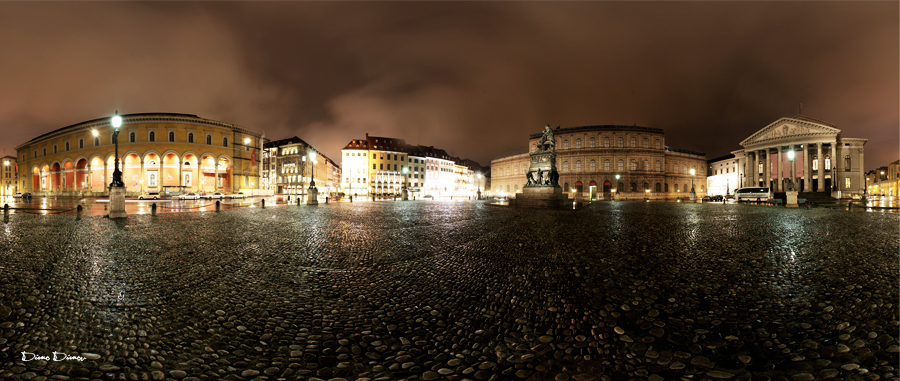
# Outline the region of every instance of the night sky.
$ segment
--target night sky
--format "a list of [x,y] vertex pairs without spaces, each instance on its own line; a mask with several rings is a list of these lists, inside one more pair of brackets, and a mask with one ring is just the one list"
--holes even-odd
[[96,3],[0,3],[0,150],[15,156],[14,147],[48,131],[114,113],[171,112],[192,114],[261,131],[271,140],[299,136],[339,163],[341,149],[349,140],[370,135],[403,138],[409,143],[435,146],[485,165],[498,156],[527,149],[527,134],[539,132],[545,124],[565,127],[601,124],[634,124],[665,129],[668,146],[705,152],[710,159],[738,150],[740,141],[777,119],[796,115],[801,101],[804,114],[836,124],[845,137],[866,138],[866,170],[900,159],[900,58],[900,5],[895,2],[633,2],[499,2],[434,2]]

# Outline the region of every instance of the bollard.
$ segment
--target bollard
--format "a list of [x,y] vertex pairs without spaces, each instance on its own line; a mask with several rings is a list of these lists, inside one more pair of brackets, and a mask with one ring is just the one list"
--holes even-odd
[[349,200],[352,204],[353,200],[353,196],[351,196],[353,195],[349,196]]
[[261,202],[261,208],[265,208],[265,199],[262,199]]
[[4,223],[8,223],[9,221],[9,206],[10,205],[6,204],[4,206]]
[[326,203],[327,205],[329,201],[329,197],[327,195],[325,199]]
[[154,202],[155,203],[151,204],[151,214],[152,216],[156,216],[157,212],[157,204]]
[[217,200],[215,206],[215,210],[216,212],[220,212],[221,210],[221,206],[220,201]]
[[83,207],[80,205],[78,205],[76,209],[76,219],[79,220],[82,218],[83,212]]

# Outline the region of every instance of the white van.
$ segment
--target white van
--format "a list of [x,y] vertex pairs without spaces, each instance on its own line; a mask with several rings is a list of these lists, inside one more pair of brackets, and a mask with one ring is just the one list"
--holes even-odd
[[762,201],[767,202],[772,200],[773,196],[770,187],[744,187],[746,188],[741,188],[735,191],[734,197],[737,202],[746,201],[753,201],[751,202]]

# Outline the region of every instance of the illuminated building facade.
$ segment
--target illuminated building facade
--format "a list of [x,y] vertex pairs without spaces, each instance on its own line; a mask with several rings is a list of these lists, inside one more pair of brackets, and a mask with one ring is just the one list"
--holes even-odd
[[[830,194],[837,198],[859,197],[865,192],[864,157],[863,148],[868,139],[850,138],[843,137],[840,129],[830,123],[803,115],[797,115],[791,118],[781,118],[755,133],[740,143],[743,149],[732,152],[738,162],[740,187],[757,186],[768,186],[775,192],[785,192],[792,177],[795,189],[801,192],[818,192]],[[792,171],[788,152],[795,152]]]
[[[301,139],[296,137],[266,142],[263,163],[266,170],[264,184],[276,194],[299,195],[306,195],[310,184],[311,177],[315,179],[316,187],[321,195],[337,192],[339,187],[340,169],[332,160]],[[309,153],[313,153],[315,160],[310,159]]]
[[409,187],[410,196],[414,198],[430,197],[434,198],[474,196],[476,191],[473,179],[476,175],[469,160],[462,160],[452,157],[443,150],[431,146],[407,145],[403,139],[370,136],[366,134],[366,139],[351,140],[342,150],[342,175],[341,190],[346,194],[368,197],[373,195],[379,197],[389,197],[400,196],[405,182]]
[[[600,125],[562,128],[553,130],[560,185],[569,196],[593,200],[612,199],[614,194],[618,192],[621,199],[671,199],[688,197],[692,182],[699,198],[706,194],[706,162],[705,153],[667,147],[663,129],[635,126]],[[529,135],[528,152],[509,155],[496,159],[491,164],[491,187],[495,196],[514,196],[521,191],[526,183],[526,173],[529,167],[529,153],[537,149],[537,141],[543,133]]]
[[894,197],[898,196],[898,190],[900,190],[900,160],[893,162],[887,166],[883,166],[867,172],[866,179],[867,193],[870,195],[882,195],[890,197]]
[[[159,192],[163,194],[176,194],[184,192],[214,192],[255,194],[259,188],[261,171],[258,161],[264,136],[260,133],[240,126],[201,118],[195,115],[168,113],[143,113],[124,115],[118,138],[121,168],[127,196],[136,196],[143,192]],[[22,169],[19,174],[19,191],[40,195],[79,196],[107,195],[114,166],[114,145],[111,139],[113,131],[109,116],[75,124],[39,136],[17,147],[17,161]]]
[[707,195],[726,195],[733,194],[735,190],[739,188],[740,180],[738,173],[738,164],[737,160],[733,154],[709,160],[707,167]]
[[5,156],[0,159],[0,184],[0,196],[10,196],[17,192],[18,187],[17,186],[19,177],[18,172],[18,166],[16,157],[10,156]]

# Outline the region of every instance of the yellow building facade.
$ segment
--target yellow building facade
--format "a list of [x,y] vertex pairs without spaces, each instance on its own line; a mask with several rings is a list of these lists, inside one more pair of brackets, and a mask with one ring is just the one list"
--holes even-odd
[[[167,113],[124,114],[118,137],[119,166],[128,196],[134,196],[146,192],[158,192],[169,195],[190,192],[253,193],[260,185],[261,167],[258,162],[264,134],[235,125],[201,118],[195,115]],[[37,137],[17,147],[17,160],[20,168],[18,186],[21,191],[41,195],[78,196],[100,196],[108,194],[108,188],[115,165],[115,148],[110,116],[68,126]]]

